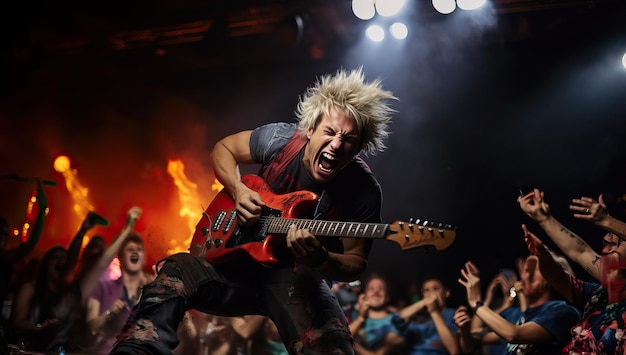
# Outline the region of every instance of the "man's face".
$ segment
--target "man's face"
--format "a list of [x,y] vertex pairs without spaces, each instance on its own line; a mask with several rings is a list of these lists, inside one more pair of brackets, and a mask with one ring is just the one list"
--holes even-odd
[[343,168],[347,165],[360,150],[361,138],[358,131],[356,121],[340,110],[331,107],[329,114],[323,116],[315,129],[308,129],[307,136],[309,143],[305,149],[304,162],[307,169],[315,181],[322,183],[328,182]]
[[526,260],[522,271],[521,278],[525,295],[530,299],[534,299],[539,298],[543,294],[550,291],[550,286],[541,273],[539,269],[539,262],[536,256],[529,256]]
[[608,291],[609,302],[613,303],[626,300],[626,242],[613,233],[608,233],[603,237],[602,258],[602,278],[601,283]]
[[138,273],[142,271],[145,261],[145,256],[144,249],[143,245],[134,242],[130,242],[125,245],[120,254],[119,257],[122,271],[125,273]]
[[618,259],[626,260],[626,244],[619,237],[612,233],[608,233],[603,237],[602,254],[604,256],[613,255],[610,257]]
[[370,306],[374,309],[382,308],[386,303],[387,299],[386,289],[386,285],[384,281],[378,278],[374,278],[368,282],[365,291],[365,300],[369,302]]
[[426,298],[432,294],[436,296],[438,301],[439,307],[445,307],[445,300],[448,295],[448,291],[439,280],[432,279],[434,280],[428,280],[423,283],[421,290],[422,294],[422,298]]

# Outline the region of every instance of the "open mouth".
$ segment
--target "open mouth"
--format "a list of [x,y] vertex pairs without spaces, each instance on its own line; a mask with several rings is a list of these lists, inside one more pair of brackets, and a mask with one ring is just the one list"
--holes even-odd
[[136,255],[132,255],[129,260],[133,264],[135,264],[139,261],[139,257]]
[[323,172],[328,173],[332,173],[337,166],[339,162],[334,156],[328,153],[322,153],[319,158],[319,162],[318,166]]

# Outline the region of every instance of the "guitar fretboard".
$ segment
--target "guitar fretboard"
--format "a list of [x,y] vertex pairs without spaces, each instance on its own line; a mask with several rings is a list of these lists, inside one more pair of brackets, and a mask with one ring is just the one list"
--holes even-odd
[[270,217],[267,221],[267,233],[287,234],[289,229],[292,224],[296,225],[298,229],[308,229],[313,235],[319,236],[357,238],[368,238],[377,239],[385,237],[388,228],[388,224],[372,223],[346,222],[303,219],[295,219],[275,217]]

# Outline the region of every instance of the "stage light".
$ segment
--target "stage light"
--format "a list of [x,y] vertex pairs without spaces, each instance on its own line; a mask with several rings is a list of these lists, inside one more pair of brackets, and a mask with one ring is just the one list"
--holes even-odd
[[375,3],[376,12],[381,16],[386,17],[390,17],[395,15],[399,13],[403,6],[404,6],[405,0],[376,0]]
[[626,53],[625,53],[622,58],[622,63],[625,69],[626,69]]
[[486,1],[487,0],[457,0],[457,5],[460,9],[467,10],[475,10],[485,5]]
[[377,25],[370,25],[366,30],[366,34],[368,38],[374,42],[378,42],[382,41],[385,37],[385,32],[383,28]]
[[352,0],[352,10],[355,16],[360,19],[364,20],[368,20],[374,17],[376,11],[374,6],[374,2],[371,0]]
[[442,14],[449,14],[453,12],[456,8],[456,4],[455,0],[432,0],[432,4],[436,11],[440,12]]
[[393,37],[397,39],[405,39],[408,35],[408,29],[406,25],[402,23],[398,22],[394,23],[390,26],[390,32]]

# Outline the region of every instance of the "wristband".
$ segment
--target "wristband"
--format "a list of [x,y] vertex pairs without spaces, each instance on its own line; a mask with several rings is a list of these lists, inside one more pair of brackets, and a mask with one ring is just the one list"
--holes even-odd
[[476,302],[475,306],[474,306],[471,308],[474,314],[475,312],[476,314],[477,309],[484,305],[482,302],[478,301],[479,302]]

